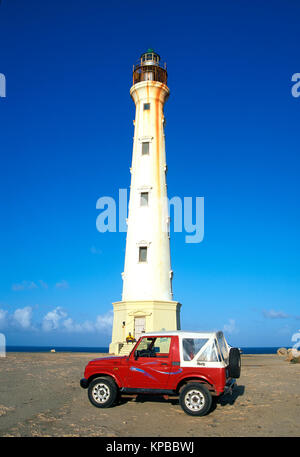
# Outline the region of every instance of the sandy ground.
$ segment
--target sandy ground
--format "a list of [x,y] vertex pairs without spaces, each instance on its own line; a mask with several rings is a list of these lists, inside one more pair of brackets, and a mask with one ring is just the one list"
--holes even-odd
[[300,364],[291,364],[276,355],[242,355],[242,374],[237,387],[232,396],[228,395],[217,401],[209,415],[197,418],[188,416],[181,410],[178,401],[152,397],[139,397],[135,399],[125,399],[117,406],[107,409],[98,409],[89,402],[86,390],[79,387],[79,380],[83,377],[84,367],[89,360],[98,357],[98,354],[68,353],[8,353],[6,358],[0,358],[0,437],[38,436],[168,437],[267,436],[300,436],[299,410],[300,406]]

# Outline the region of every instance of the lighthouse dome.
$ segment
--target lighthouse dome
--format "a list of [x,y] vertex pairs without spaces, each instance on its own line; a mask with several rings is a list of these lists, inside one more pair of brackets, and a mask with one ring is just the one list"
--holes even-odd
[[141,64],[146,65],[157,65],[159,62],[160,61],[160,57],[152,48],[148,48],[148,50],[144,53],[141,56]]

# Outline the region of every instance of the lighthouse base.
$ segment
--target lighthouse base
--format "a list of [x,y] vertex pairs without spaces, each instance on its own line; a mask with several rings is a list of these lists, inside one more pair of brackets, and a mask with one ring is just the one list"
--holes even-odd
[[126,338],[130,334],[137,340],[145,332],[161,331],[180,330],[180,312],[181,304],[174,301],[154,301],[125,301],[113,303],[114,312],[114,316],[112,336],[112,340],[109,347],[109,353],[118,355],[126,342]]

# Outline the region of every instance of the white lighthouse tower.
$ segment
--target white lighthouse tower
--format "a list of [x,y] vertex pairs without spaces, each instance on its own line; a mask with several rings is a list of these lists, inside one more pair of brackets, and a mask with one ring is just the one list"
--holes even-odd
[[164,105],[169,95],[166,66],[161,64],[159,55],[149,48],[133,68],[133,84],[130,90],[130,94],[136,106],[136,112],[134,124],[134,137],[131,172],[131,182],[124,272],[122,273],[123,283],[122,301],[114,303],[114,316],[112,338],[110,353],[127,354],[133,345],[126,345],[126,338],[130,333],[137,340],[144,331],[175,330],[180,328],[180,303],[173,301],[172,282],[173,273],[171,269],[169,223],[166,176],[167,169],[165,152],[164,117]]

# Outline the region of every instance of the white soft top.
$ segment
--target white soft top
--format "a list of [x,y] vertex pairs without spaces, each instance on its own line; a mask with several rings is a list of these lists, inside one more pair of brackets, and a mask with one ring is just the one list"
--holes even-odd
[[179,336],[182,338],[208,338],[220,336],[223,336],[223,332],[221,331],[207,332],[197,332],[177,330],[175,331],[169,331],[151,332],[143,333],[141,336],[172,336]]
[[[172,331],[149,332],[141,334],[141,337],[165,337],[178,336],[180,341],[179,347],[180,361],[180,367],[198,367],[198,360],[203,366],[218,367],[225,367],[227,363],[229,347],[225,339],[222,331],[204,332],[195,332],[189,331],[176,330]],[[192,358],[185,347],[185,339],[199,340],[203,340],[203,344],[200,344],[196,350],[196,352]],[[221,352],[218,346],[217,340],[222,341],[222,339],[226,347],[222,351],[223,354],[221,358]]]

